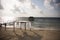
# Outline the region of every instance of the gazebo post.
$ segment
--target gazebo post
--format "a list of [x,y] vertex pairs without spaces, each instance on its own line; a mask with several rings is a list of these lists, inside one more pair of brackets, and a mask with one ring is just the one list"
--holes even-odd
[[19,25],[21,31],[21,23],[19,21]]
[[0,32],[2,28],[2,24],[0,22]]
[[5,32],[6,30],[6,24],[5,26]]
[[5,32],[6,30],[7,23],[5,23],[1,25],[5,25]]
[[25,31],[26,29],[26,22],[25,24]]
[[15,25],[16,25],[14,21],[13,26],[13,31],[15,31]]
[[31,30],[31,22],[29,22],[30,26],[30,32]]

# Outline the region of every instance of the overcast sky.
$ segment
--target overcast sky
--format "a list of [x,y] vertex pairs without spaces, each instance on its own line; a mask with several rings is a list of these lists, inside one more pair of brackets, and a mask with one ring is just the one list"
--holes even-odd
[[[15,15],[21,16],[25,15],[28,16],[32,16],[45,17],[59,17],[60,15],[60,7],[59,9],[60,5],[60,0],[0,0],[3,2],[1,2],[4,9],[2,13],[2,16],[17,16]],[[1,14],[1,13],[0,12],[0,14]]]
[[52,17],[60,17],[60,0],[34,0],[36,1],[33,0],[33,4],[34,2],[38,7],[39,5],[39,9],[40,7],[43,11],[45,15]]

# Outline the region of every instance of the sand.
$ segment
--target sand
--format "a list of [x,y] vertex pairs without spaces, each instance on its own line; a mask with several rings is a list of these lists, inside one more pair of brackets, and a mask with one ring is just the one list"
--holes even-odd
[[7,30],[9,29],[5,30],[0,30],[0,40],[60,40],[60,30],[27,30],[21,29],[17,29],[14,31],[11,29]]

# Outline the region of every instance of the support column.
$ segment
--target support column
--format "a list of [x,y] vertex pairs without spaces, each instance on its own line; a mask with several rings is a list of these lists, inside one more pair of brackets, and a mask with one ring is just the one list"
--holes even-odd
[[5,27],[5,32],[6,30],[6,25]]
[[3,23],[5,24],[1,24],[5,26],[5,32],[6,30],[7,23]]
[[15,31],[16,23],[15,21],[13,24],[13,31]]
[[21,27],[21,23],[19,21],[19,26],[21,30],[22,28]]
[[29,22],[30,32],[31,30],[31,26],[32,28],[31,22]]
[[26,21],[25,23],[25,31],[26,29]]

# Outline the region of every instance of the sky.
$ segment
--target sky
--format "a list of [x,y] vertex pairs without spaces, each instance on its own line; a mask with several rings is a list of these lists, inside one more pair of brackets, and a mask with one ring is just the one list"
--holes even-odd
[[[42,10],[37,7],[39,6],[35,6],[35,8],[33,9],[31,0],[24,0],[26,1],[22,0],[24,1],[24,3],[20,0],[21,1],[17,0],[18,1],[14,0],[3,0],[2,3],[2,5],[4,9],[2,15],[3,16],[17,16],[15,15],[22,16],[20,15],[24,16],[22,15],[33,16],[40,16],[39,13],[39,12]],[[43,16],[42,14],[41,16]]]
[[39,6],[39,8],[43,10],[44,15],[46,15],[48,17],[60,17],[60,0],[32,0],[35,5]]
[[[12,21],[10,20],[11,18],[14,19],[14,17],[27,17],[31,16],[36,17],[60,17],[60,7],[59,9],[60,5],[60,0],[1,0],[1,4],[0,7],[1,5],[3,7],[2,11],[0,8],[0,17],[2,17],[2,20],[6,21],[10,21],[8,20]],[[7,19],[8,18],[10,19]],[[7,20],[4,20],[5,19]]]

